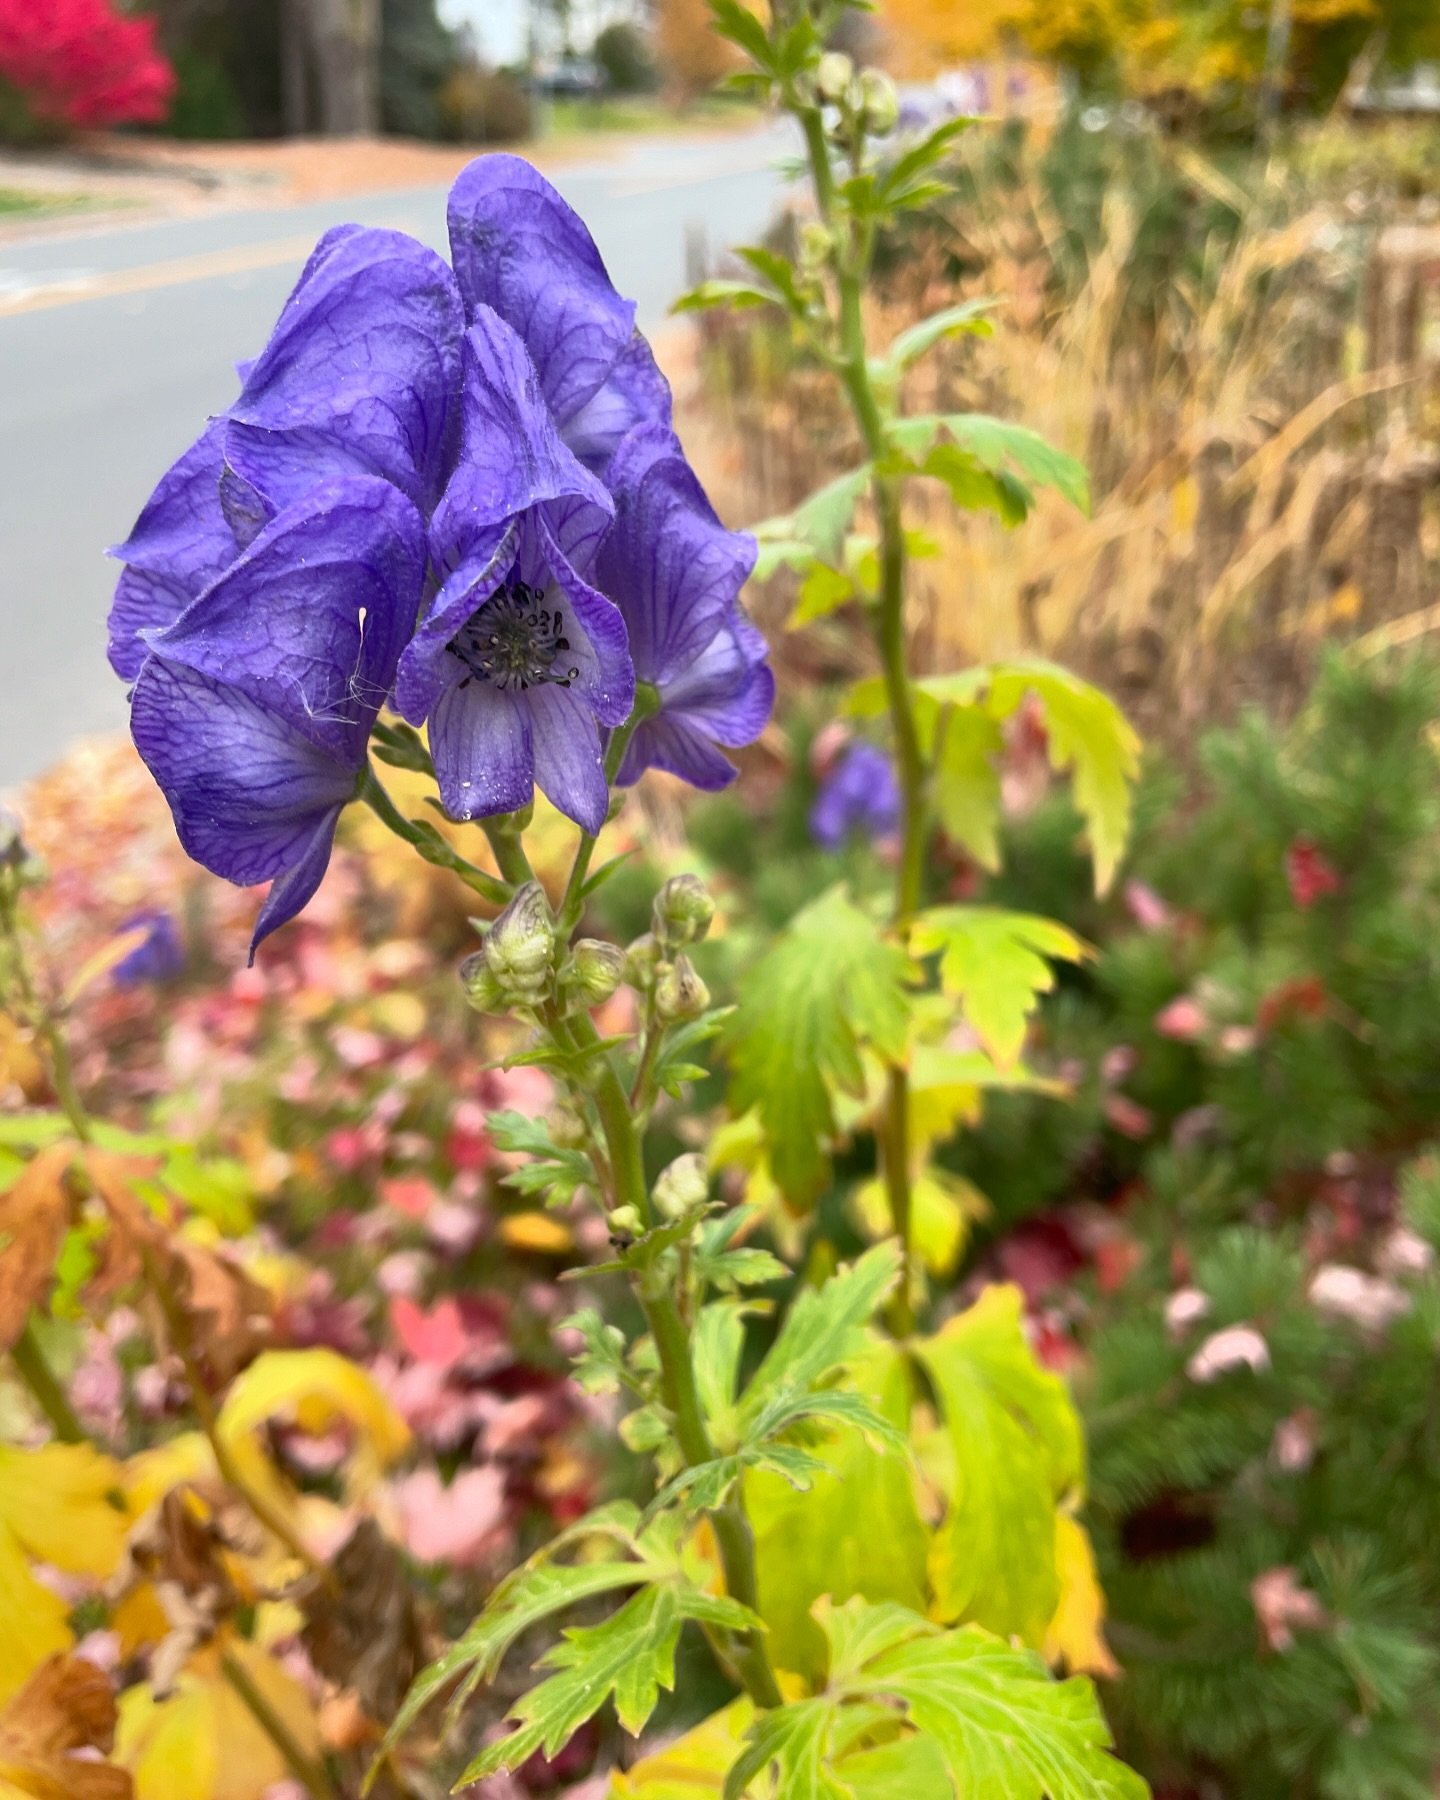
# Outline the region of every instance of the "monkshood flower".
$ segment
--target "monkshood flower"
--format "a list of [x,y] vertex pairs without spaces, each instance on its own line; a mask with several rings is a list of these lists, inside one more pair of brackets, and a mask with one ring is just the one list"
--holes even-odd
[[880,840],[894,835],[899,826],[900,804],[898,788],[891,760],[880,748],[859,740],[846,747],[823,779],[810,813],[809,824],[812,837],[824,850],[839,851],[854,834]]
[[306,265],[263,352],[242,370],[242,393],[162,478],[128,539],[111,553],[125,563],[109,619],[111,664],[122,678],[133,681],[146,658],[144,632],[168,626],[228,566],[270,518],[330,475],[367,474],[385,477],[428,515],[448,474],[457,430],[462,313],[454,281],[442,258],[400,232],[344,226],[325,234]]
[[614,509],[605,488],[562,443],[524,343],[495,313],[481,306],[465,338],[461,448],[456,468],[431,522],[431,562],[442,584],[401,661],[394,703],[414,725],[425,721],[443,806],[457,820],[489,816],[526,807],[537,784],[557,807],[589,832],[599,832],[609,806],[600,729],[624,723],[634,702],[634,678],[621,614],[587,579]]
[[656,690],[659,709],[640,723],[626,748],[617,779],[627,785],[652,766],[673,773],[701,789],[716,790],[734,779],[736,769],[721,752],[754,742],[770,717],[776,690],[763,639],[739,607],[738,596],[754,565],[757,545],[748,535],[728,531],[716,516],[673,434],[664,426],[648,425],[632,430],[616,452],[607,474],[617,515],[597,561],[597,584],[616,601],[625,620],[637,679]]
[[262,529],[249,548],[166,629],[151,631],[131,703],[135,745],[168,799],[181,843],[195,862],[241,885],[274,882],[256,923],[251,949],[305,906],[324,876],[341,810],[355,796],[366,768],[366,744],[420,605],[426,557],[423,519],[394,485],[372,476],[351,476],[324,482]]
[[136,938],[133,946],[115,965],[111,977],[120,987],[139,987],[171,980],[184,969],[185,953],[173,915],[163,910],[148,909],[130,917],[120,925],[118,936]]
[[670,423],[672,396],[646,341],[635,329],[635,305],[617,294],[587,227],[547,180],[520,157],[491,154],[473,161],[458,177],[449,195],[448,222],[454,272],[469,318],[481,307],[493,310],[520,335],[537,370],[542,391],[565,445],[593,472],[602,473],[623,436],[639,422]]

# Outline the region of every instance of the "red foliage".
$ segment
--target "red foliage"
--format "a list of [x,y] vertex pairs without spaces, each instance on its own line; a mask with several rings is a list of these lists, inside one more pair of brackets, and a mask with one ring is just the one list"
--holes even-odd
[[127,17],[113,10],[108,0],[0,0],[0,80],[18,91],[36,118],[69,128],[91,128],[134,122],[157,122],[166,116],[174,90],[175,74],[155,43],[156,22],[153,18]]

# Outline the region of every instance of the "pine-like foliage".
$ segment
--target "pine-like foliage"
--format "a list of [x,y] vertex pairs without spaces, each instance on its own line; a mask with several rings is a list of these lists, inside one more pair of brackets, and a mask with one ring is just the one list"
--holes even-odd
[[1075,1083],[1074,1106],[997,1095],[955,1159],[992,1201],[998,1226],[987,1253],[1026,1284],[1074,1370],[1092,1458],[1089,1509],[1122,1677],[1106,1693],[1122,1749],[1166,1795],[1395,1800],[1430,1794],[1440,1751],[1440,1371],[1440,1153],[1440,944],[1440,784],[1434,725],[1440,705],[1434,665],[1333,663],[1323,671],[1308,709],[1286,730],[1254,718],[1203,747],[1201,794],[1177,807],[1174,778],[1153,780],[1125,900],[1105,913],[1083,895],[1070,815],[1042,811],[1021,828],[1009,879],[1102,948],[1094,966],[1064,972],[1030,1059]]

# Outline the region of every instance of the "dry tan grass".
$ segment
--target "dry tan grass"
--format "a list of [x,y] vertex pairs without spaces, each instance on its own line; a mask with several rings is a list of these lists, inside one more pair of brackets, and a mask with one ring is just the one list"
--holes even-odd
[[[910,410],[987,409],[1026,423],[1090,465],[1096,500],[1087,519],[1046,495],[1023,530],[1008,532],[989,518],[957,518],[939,492],[917,497],[916,514],[940,552],[914,569],[911,633],[920,663],[944,667],[1019,651],[1060,656],[1111,687],[1151,730],[1180,730],[1254,696],[1282,707],[1300,690],[1320,639],[1376,633],[1391,621],[1410,636],[1440,624],[1437,546],[1440,232],[1408,225],[1369,230],[1336,205],[1295,204],[1288,170],[1270,169],[1248,198],[1194,150],[1174,151],[1179,176],[1241,213],[1235,236],[1206,243],[1198,276],[1168,278],[1143,331],[1129,302],[1131,258],[1140,221],[1122,193],[1106,200],[1101,247],[1066,300],[1056,300],[1055,251],[1063,232],[1032,181],[995,211],[965,214],[966,264],[981,268],[960,290],[1006,295],[991,341],[956,340],[915,375]],[[784,510],[856,455],[824,379],[794,367],[782,339],[749,317],[708,325],[701,353],[708,448],[731,517],[758,518]],[[875,341],[958,296],[936,241],[901,259],[871,319]],[[788,653],[842,671],[863,654],[853,634],[834,627],[792,642]]]

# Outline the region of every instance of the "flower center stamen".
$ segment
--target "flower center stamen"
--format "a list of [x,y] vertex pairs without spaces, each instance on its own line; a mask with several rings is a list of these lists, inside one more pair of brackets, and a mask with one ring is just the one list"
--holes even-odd
[[556,669],[556,659],[570,648],[560,607],[544,607],[544,592],[517,581],[506,585],[483,603],[447,645],[447,651],[463,663],[468,672],[459,685],[462,689],[478,678],[503,691],[528,688],[547,683],[568,687],[578,676],[578,667],[564,665]]

